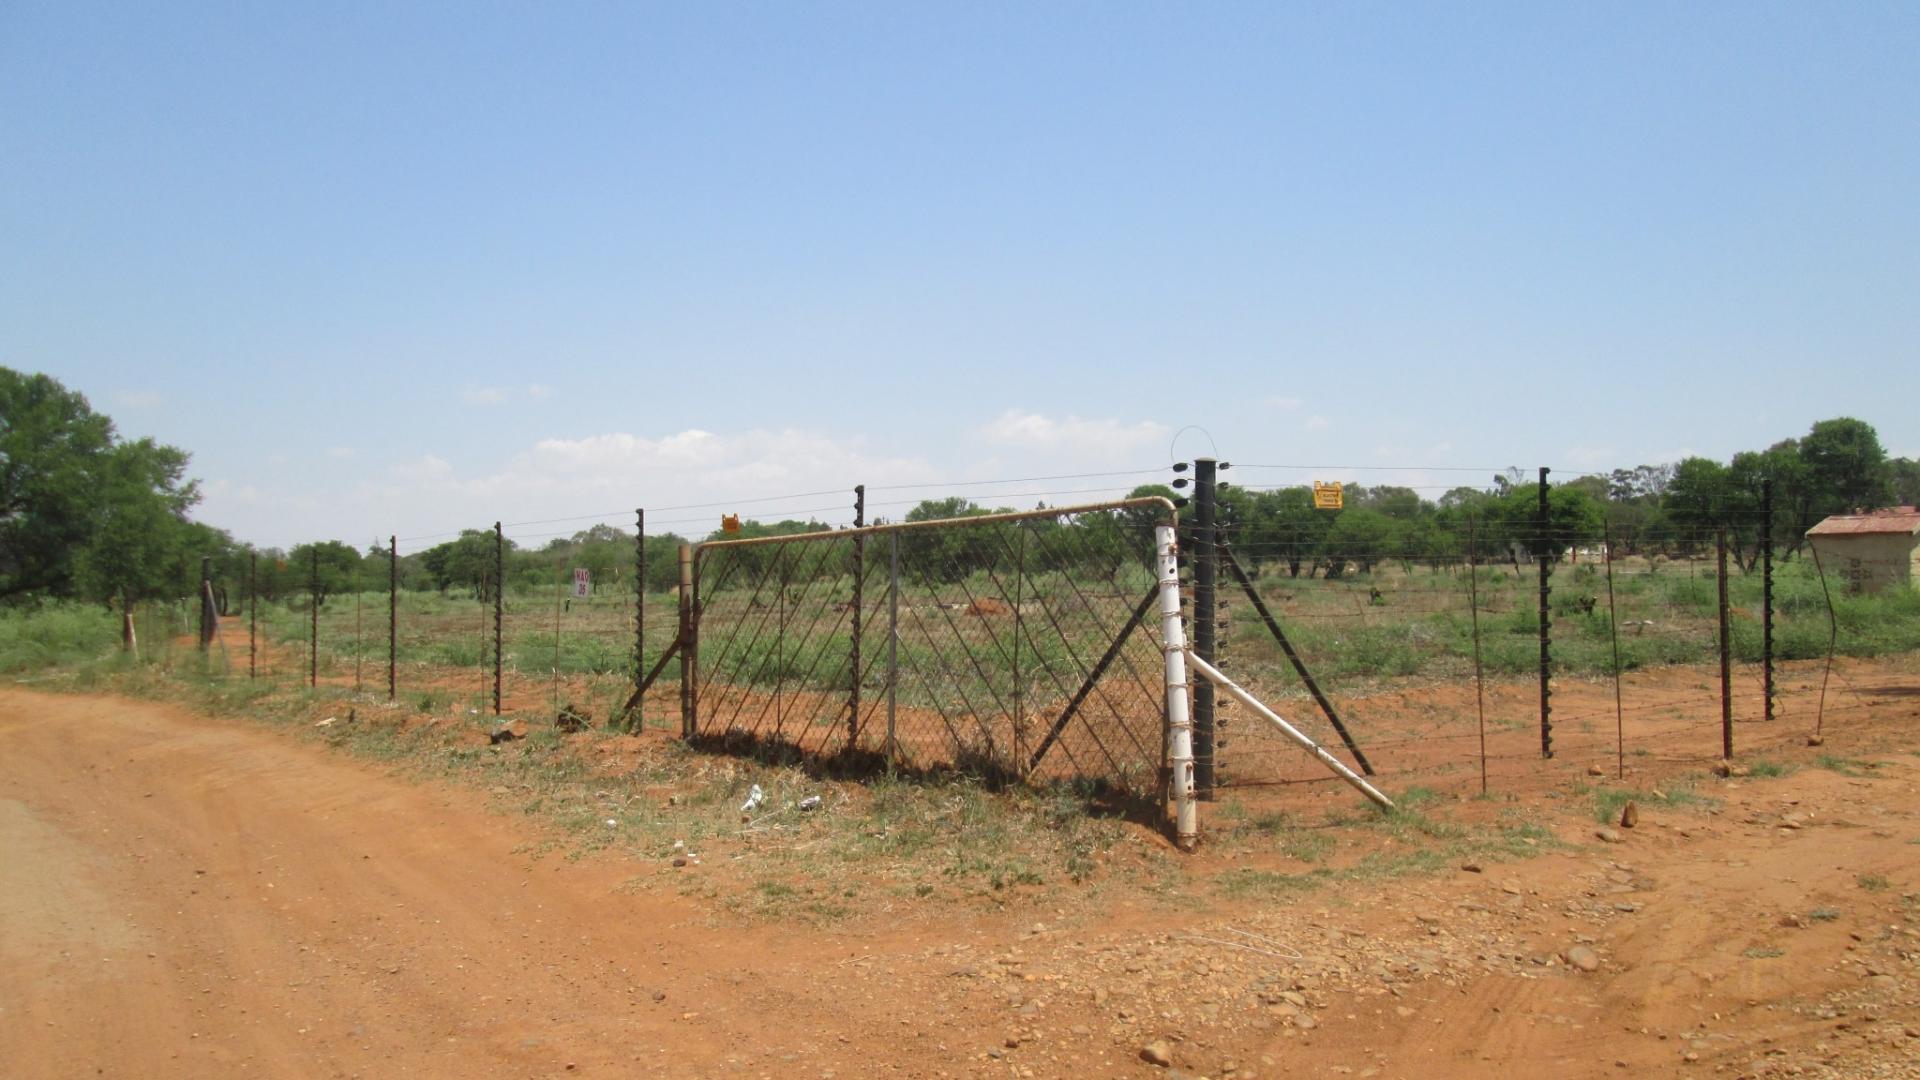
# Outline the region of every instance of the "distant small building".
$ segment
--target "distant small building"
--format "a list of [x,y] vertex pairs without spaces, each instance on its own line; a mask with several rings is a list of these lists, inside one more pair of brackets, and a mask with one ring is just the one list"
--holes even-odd
[[1845,581],[1848,592],[1876,591],[1895,586],[1911,586],[1920,579],[1920,507],[1904,506],[1861,513],[1830,516],[1806,532],[1825,571]]

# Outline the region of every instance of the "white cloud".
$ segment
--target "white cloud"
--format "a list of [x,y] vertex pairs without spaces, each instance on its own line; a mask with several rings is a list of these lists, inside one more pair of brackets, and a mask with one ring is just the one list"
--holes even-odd
[[1331,422],[1325,417],[1317,414],[1308,417],[1303,425],[1304,430],[1311,432],[1328,430],[1331,426]]
[[1304,400],[1298,396],[1272,395],[1264,399],[1264,405],[1278,410],[1291,412],[1299,410],[1304,404]]
[[427,454],[413,461],[393,466],[389,471],[393,478],[402,482],[428,482],[450,477],[454,471],[451,463],[433,454]]
[[1086,419],[1070,414],[1058,419],[1039,413],[1010,409],[978,430],[978,436],[988,444],[1038,450],[1062,451],[1077,454],[1106,454],[1163,444],[1172,433],[1166,425],[1146,420],[1128,424],[1114,418]]
[[[914,441],[928,456],[841,431],[792,427],[719,431],[698,427],[655,433],[624,431],[552,435],[480,458],[443,450],[402,460],[373,460],[370,447],[348,460],[331,460],[315,452],[301,466],[280,462],[251,479],[261,490],[212,490],[198,513],[251,541],[280,546],[313,538],[401,535],[404,550],[417,550],[466,529],[505,521],[509,538],[534,547],[602,521],[631,527],[633,507],[646,507],[649,530],[701,536],[716,527],[721,513],[735,511],[760,520],[811,519],[832,525],[851,523],[854,483],[868,484],[867,520],[898,519],[924,499],[960,494],[990,507],[1091,501],[1078,483],[979,483],[997,478],[1068,472],[1156,460],[1170,433],[1160,424],[1012,411],[983,424],[961,424]],[[1135,481],[1113,480],[1116,496]]]
[[[851,523],[854,482],[876,485],[924,483],[936,475],[926,461],[871,452],[862,441],[802,429],[752,430],[730,435],[690,429],[655,437],[622,432],[541,439],[492,470],[468,471],[433,453],[389,467],[381,477],[360,483],[349,500],[361,530],[421,537],[416,547],[463,527],[481,527],[497,520],[545,523],[506,529],[510,538],[538,547],[552,533],[571,533],[601,520],[630,526],[633,506],[648,506],[649,530],[701,535],[716,526],[723,508],[765,520],[809,518],[836,525]],[[899,515],[903,510],[883,508],[876,492],[871,516]],[[344,525],[328,523],[329,534],[349,532]],[[664,509],[692,504],[699,509]]]

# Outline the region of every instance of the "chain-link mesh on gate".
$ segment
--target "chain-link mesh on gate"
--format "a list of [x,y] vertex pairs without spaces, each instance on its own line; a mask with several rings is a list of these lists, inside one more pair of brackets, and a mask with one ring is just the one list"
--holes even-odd
[[708,542],[695,548],[695,671],[690,733],[696,740],[784,746],[814,757],[861,757],[910,769],[963,768],[1009,775],[1099,780],[1142,795],[1156,790],[1165,747],[1163,658],[1154,621],[1153,526],[1172,522],[1173,509],[1166,500],[1149,498],[1086,506],[881,525],[831,532]]

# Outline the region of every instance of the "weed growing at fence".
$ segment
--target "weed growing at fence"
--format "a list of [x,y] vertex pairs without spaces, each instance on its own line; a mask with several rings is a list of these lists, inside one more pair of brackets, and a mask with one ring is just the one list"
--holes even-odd
[[1354,862],[1341,866],[1320,866],[1302,873],[1243,868],[1226,871],[1217,877],[1213,886],[1221,896],[1233,899],[1265,899],[1285,897],[1346,883],[1374,883],[1443,872],[1467,860],[1496,862],[1523,859],[1563,846],[1548,829],[1536,822],[1505,820],[1492,825],[1466,825],[1437,821],[1416,810],[1403,810],[1379,817],[1372,826],[1357,826],[1357,833],[1390,836],[1399,850],[1381,851],[1374,844]]
[[119,647],[120,616],[100,606],[74,603],[57,603],[40,607],[0,610],[0,673],[15,674],[53,666],[100,660]]

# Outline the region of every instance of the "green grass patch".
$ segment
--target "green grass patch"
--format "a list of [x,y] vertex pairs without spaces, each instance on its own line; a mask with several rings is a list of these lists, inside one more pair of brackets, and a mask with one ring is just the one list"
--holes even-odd
[[1254,899],[1281,897],[1313,891],[1332,884],[1386,882],[1412,876],[1425,876],[1445,871],[1467,860],[1506,861],[1522,859],[1564,846],[1540,823],[1513,817],[1491,826],[1467,826],[1435,819],[1403,806],[1399,811],[1353,827],[1361,834],[1388,835],[1398,847],[1412,850],[1370,851],[1355,862],[1341,867],[1320,866],[1300,873],[1240,867],[1216,876],[1213,889],[1225,898]]
[[1633,801],[1643,808],[1662,807],[1677,809],[1707,809],[1717,805],[1719,801],[1697,793],[1690,784],[1675,784],[1656,789],[1599,788],[1590,790],[1594,801],[1594,819],[1603,824],[1616,824],[1626,804]]

